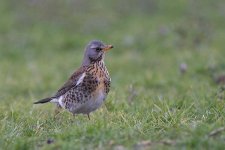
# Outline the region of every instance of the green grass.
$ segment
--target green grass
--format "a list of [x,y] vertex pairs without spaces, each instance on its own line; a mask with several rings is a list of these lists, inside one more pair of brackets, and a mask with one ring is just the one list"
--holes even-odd
[[[213,136],[208,136],[212,131],[225,126],[225,96],[224,85],[215,83],[216,79],[225,75],[225,26],[224,16],[225,2],[221,0],[211,1],[178,0],[174,1],[150,0],[137,1],[133,0],[127,1],[96,1],[90,2],[81,0],[73,1],[64,1],[56,0],[44,1],[30,0],[12,1],[2,0],[0,4],[0,133],[0,149],[133,149],[224,149],[225,133],[222,131]],[[58,115],[56,120],[53,116],[55,107],[53,104],[37,105],[31,104],[35,101],[53,94],[80,64],[82,59],[84,46],[92,39],[99,39],[109,44],[113,44],[115,48],[107,54],[106,63],[112,79],[112,87],[109,95],[104,105],[90,116],[92,120],[88,120],[87,116],[79,115],[74,118],[70,113],[64,111]],[[180,73],[179,66],[183,63],[187,64],[186,74]]]

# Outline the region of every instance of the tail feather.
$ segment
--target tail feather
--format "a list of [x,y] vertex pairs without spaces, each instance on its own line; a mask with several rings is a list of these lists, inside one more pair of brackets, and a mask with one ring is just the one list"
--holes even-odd
[[51,97],[49,98],[45,98],[35,102],[32,104],[40,104],[49,102],[54,98]]

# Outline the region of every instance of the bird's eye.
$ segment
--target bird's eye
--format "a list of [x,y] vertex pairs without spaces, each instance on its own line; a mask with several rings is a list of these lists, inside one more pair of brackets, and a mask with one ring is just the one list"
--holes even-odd
[[97,52],[100,52],[102,49],[98,47],[96,49]]

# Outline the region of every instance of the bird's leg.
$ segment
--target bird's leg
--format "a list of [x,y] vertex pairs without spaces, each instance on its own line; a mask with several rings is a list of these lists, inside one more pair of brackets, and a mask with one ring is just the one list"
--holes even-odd
[[74,123],[75,117],[75,113],[72,112],[72,118],[70,114],[69,119],[69,121],[72,123]]
[[62,108],[59,104],[57,104],[55,109],[54,116],[55,117],[59,114]]
[[90,120],[90,117],[89,112],[87,115],[89,120]]

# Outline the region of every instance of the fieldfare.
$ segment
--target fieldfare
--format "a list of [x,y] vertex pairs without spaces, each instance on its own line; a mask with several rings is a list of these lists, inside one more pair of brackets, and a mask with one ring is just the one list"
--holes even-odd
[[104,63],[105,52],[106,52],[114,47],[111,45],[106,45],[101,42],[102,41],[94,40],[87,45],[84,55],[82,64],[80,68],[72,74],[72,75],[64,85],[59,89],[55,95],[40,100],[34,103],[35,104],[45,103],[50,102],[56,103],[58,107],[63,108],[67,110],[73,114],[73,115],[82,113],[83,114],[87,114],[89,119],[89,114],[99,108],[106,98],[109,92],[110,88],[110,84],[111,80],[108,72],[106,67]]

